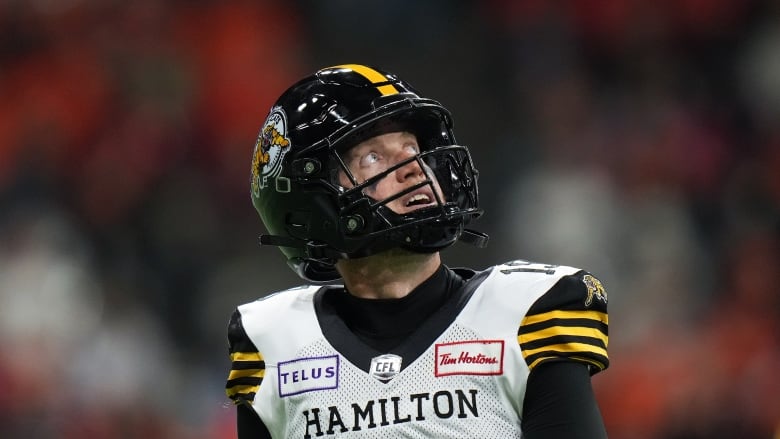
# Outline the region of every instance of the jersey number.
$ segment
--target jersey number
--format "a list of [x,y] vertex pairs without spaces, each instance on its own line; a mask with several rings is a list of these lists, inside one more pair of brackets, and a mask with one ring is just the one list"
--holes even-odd
[[509,274],[519,272],[531,272],[542,273],[550,275],[554,274],[557,267],[557,265],[542,264],[521,260],[515,260],[504,265],[511,268],[506,268],[499,270],[503,274]]

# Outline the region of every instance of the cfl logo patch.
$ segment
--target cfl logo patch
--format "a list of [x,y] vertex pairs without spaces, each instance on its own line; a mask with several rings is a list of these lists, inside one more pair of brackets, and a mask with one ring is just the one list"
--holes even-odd
[[381,381],[387,381],[393,378],[400,372],[402,363],[402,357],[392,354],[385,354],[372,358],[370,368],[370,375]]

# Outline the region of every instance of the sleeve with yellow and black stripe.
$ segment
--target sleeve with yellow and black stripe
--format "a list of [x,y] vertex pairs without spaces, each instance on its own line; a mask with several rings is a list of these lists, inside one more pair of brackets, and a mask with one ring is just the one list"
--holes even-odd
[[228,327],[229,352],[231,363],[231,368],[226,384],[226,395],[236,404],[246,404],[250,406],[262,383],[265,373],[265,363],[262,355],[246,333],[243,326],[239,310],[235,310],[232,315]]
[[542,363],[565,361],[579,362],[588,365],[591,375],[608,368],[609,362],[607,350],[608,342],[608,328],[607,295],[600,281],[592,275],[584,271],[579,272],[562,278],[533,304],[523,319],[518,330],[518,339],[525,361],[531,371]]

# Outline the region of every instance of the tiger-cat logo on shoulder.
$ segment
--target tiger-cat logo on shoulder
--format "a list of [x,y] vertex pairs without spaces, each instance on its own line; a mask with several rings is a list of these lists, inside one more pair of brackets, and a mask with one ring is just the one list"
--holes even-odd
[[585,306],[590,307],[593,303],[594,299],[606,304],[608,300],[606,292],[601,282],[596,278],[590,274],[586,274],[582,280],[587,288],[587,295],[585,301]]
[[266,188],[280,174],[284,157],[289,150],[291,144],[287,134],[287,117],[282,107],[273,107],[262,129],[259,134],[255,144],[252,163],[252,178],[251,187],[254,195],[258,197],[260,190]]

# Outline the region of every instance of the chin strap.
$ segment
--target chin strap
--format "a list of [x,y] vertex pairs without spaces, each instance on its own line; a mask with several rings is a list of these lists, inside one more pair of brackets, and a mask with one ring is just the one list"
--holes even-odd
[[[347,255],[334,250],[325,244],[313,242],[307,242],[296,238],[274,235],[260,235],[259,240],[261,245],[268,245],[280,247],[285,247],[305,249],[306,257],[315,260],[334,260],[342,258],[348,258]],[[484,248],[488,245],[489,237],[487,234],[469,229],[464,229],[458,240],[465,243],[472,245],[478,248]]]
[[266,245],[286,247],[299,248],[304,248],[304,241],[294,238],[275,235],[260,235],[259,239],[260,245]]
[[469,229],[464,229],[459,238],[459,241],[469,244],[473,245],[479,248],[484,248],[488,245],[489,237],[487,234]]
[[[311,257],[318,258],[322,256],[326,257],[341,256],[339,253],[329,249],[325,245],[312,243],[308,243],[302,240],[294,238],[275,235],[264,235],[259,236],[260,245],[266,245],[296,248],[306,248]],[[487,234],[470,229],[464,229],[458,240],[479,248],[484,248],[488,245],[489,237]]]
[[333,260],[346,257],[347,256],[331,248],[325,244],[312,241],[306,241],[290,237],[274,235],[260,235],[259,240],[261,245],[268,245],[280,247],[286,247],[304,249],[307,258],[315,260]]

